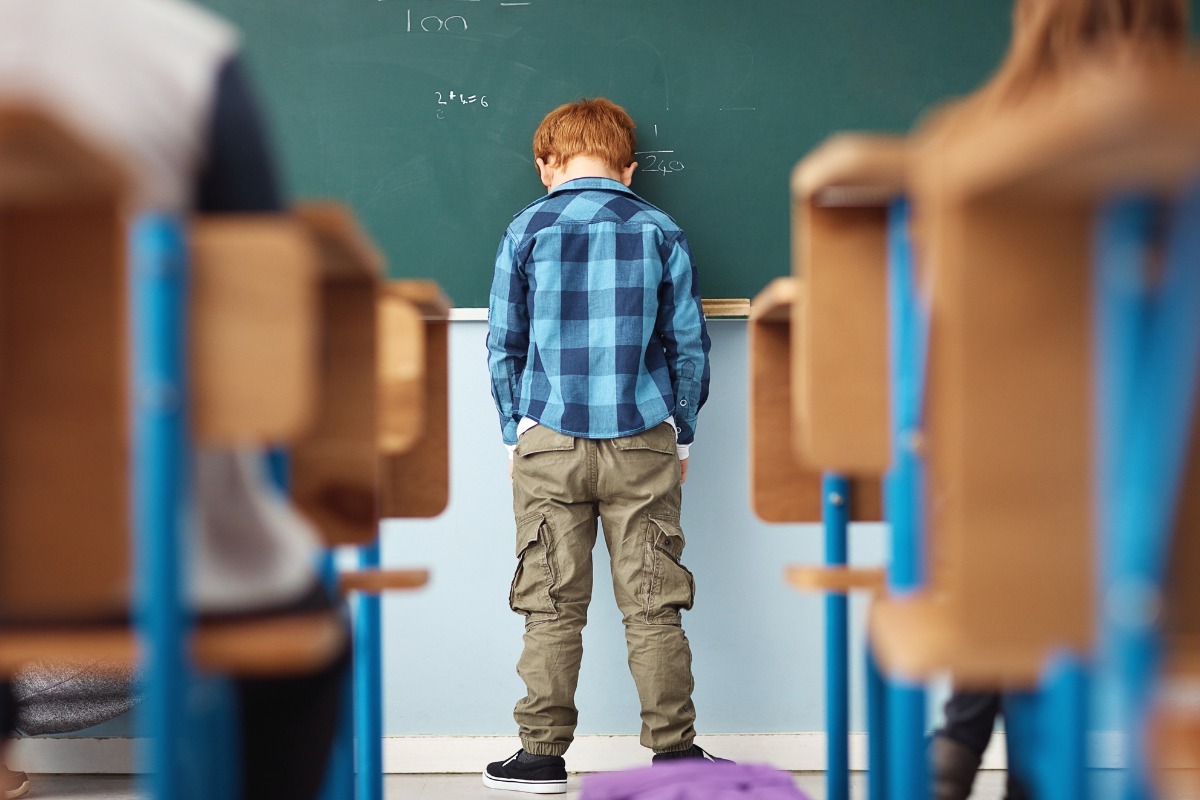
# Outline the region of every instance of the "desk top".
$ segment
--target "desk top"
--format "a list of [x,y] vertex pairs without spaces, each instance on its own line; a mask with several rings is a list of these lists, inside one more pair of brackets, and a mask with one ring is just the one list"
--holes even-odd
[[820,206],[868,207],[886,205],[904,191],[910,151],[906,140],[899,137],[856,133],[843,133],[831,137],[797,164],[792,174],[792,196],[795,201],[806,202],[811,201]]

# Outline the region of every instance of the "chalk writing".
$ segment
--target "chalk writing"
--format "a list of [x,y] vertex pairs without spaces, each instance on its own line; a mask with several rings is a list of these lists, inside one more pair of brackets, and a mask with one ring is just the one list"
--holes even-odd
[[[424,15],[421,11],[415,12],[410,7],[407,11],[406,32],[428,33],[449,32],[459,33],[468,31],[471,27],[465,15],[457,14],[446,16],[435,14]],[[503,0],[498,4],[502,8],[523,8],[533,5],[532,0]],[[455,0],[455,2],[468,2],[479,3],[483,0]]]
[[637,151],[634,156],[640,156],[640,165],[639,172],[657,172],[664,175],[682,171],[686,168],[684,164],[673,158],[675,150],[657,150],[655,151]]
[[[657,147],[635,152],[639,166],[638,172],[655,172],[665,175],[682,171],[686,169],[685,165],[675,157],[676,151],[672,149],[664,149]],[[659,134],[659,127],[656,122],[653,126],[654,137],[656,146]]]
[[437,119],[445,119],[448,108],[456,106],[477,106],[481,108],[489,108],[489,103],[486,95],[473,94],[469,95],[455,90],[450,90],[449,92],[435,91],[437,110]]
[[[435,15],[428,15],[416,22],[416,30],[428,33],[444,31],[455,31],[464,32],[468,30],[469,26],[466,18],[461,15],[454,15],[443,18]],[[408,12],[407,32],[414,32],[414,17],[410,8]]]

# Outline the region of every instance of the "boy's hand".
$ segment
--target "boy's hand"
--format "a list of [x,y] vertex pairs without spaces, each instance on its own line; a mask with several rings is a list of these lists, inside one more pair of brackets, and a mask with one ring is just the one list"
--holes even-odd
[[508,476],[511,483],[513,479],[513,473],[514,461],[510,458],[508,462]]
[[681,459],[680,462],[680,484],[682,485],[685,483],[688,470],[688,459]]

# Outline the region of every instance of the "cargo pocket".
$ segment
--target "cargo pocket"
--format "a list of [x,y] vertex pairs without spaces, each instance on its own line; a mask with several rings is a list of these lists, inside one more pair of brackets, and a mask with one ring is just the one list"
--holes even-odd
[[518,520],[517,528],[517,566],[510,589],[509,604],[513,611],[526,617],[526,626],[557,619],[558,613],[552,594],[555,588],[555,574],[549,529],[543,514],[537,513]]
[[647,522],[646,541],[646,592],[644,609],[646,622],[657,624],[681,624],[681,611],[691,609],[694,602],[695,588],[693,574],[679,562],[685,541],[677,519],[650,517]]
[[515,450],[515,455],[524,457],[542,453],[569,451],[573,450],[575,446],[575,438],[561,433],[540,424],[524,432],[519,438]]
[[611,440],[613,447],[618,450],[627,452],[637,450],[649,451],[674,457],[676,453],[676,435],[673,427],[667,423],[663,423],[640,433]]

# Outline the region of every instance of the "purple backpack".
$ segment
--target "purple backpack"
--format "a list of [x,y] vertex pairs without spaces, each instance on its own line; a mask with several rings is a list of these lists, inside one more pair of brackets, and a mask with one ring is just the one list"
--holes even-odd
[[597,773],[585,776],[579,800],[810,800],[796,787],[793,777],[788,773],[765,765],[713,763],[699,760],[689,759],[674,763],[621,772]]

